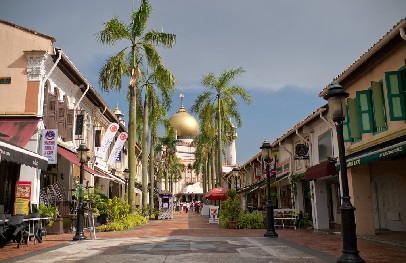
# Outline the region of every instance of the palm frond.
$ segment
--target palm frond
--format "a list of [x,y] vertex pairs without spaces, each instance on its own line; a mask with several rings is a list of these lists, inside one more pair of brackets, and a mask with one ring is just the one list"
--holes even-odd
[[155,31],[156,30],[151,30],[144,35],[144,41],[148,43],[152,43],[156,45],[157,46],[165,48],[172,48],[176,43],[176,35],[174,34],[167,33]]
[[117,41],[125,39],[130,39],[130,35],[126,28],[126,25],[120,22],[117,17],[116,17],[103,24],[104,25],[104,29],[96,34],[96,37],[99,42],[103,44],[114,45]]
[[102,90],[107,92],[111,90],[120,91],[122,87],[122,76],[130,76],[130,69],[125,58],[126,53],[128,48],[123,49],[123,50],[109,58],[102,67],[99,72],[99,83],[101,86]]
[[146,0],[142,0],[141,4],[138,10],[137,11],[132,13],[132,17],[130,25],[131,29],[132,37],[133,44],[135,44],[136,39],[142,36],[144,32],[149,18],[152,11],[152,7],[148,1]]

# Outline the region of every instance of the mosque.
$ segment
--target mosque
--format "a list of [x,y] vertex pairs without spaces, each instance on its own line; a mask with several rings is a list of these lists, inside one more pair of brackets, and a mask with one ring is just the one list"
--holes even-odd
[[[202,174],[196,174],[196,170],[192,167],[195,161],[195,156],[196,146],[194,140],[199,132],[199,125],[196,119],[187,112],[184,107],[183,102],[184,95],[180,93],[181,105],[179,109],[169,120],[170,124],[174,127],[177,140],[179,140],[176,146],[176,157],[180,158],[185,168],[182,172],[181,179],[177,182],[175,182],[172,190],[175,200],[182,202],[201,201],[204,195],[203,190],[203,181]],[[229,172],[236,164],[236,156],[235,139],[225,150],[226,154],[223,166],[223,173]],[[238,136],[235,132],[235,138]]]

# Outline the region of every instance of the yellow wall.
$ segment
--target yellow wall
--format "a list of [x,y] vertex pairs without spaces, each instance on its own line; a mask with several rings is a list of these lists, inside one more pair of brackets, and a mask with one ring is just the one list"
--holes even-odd
[[27,69],[28,61],[24,51],[47,51],[52,50],[52,44],[51,40],[5,24],[0,22],[0,70],[0,78],[4,77],[11,78],[11,84],[0,84],[0,98],[8,98],[0,103],[0,114],[37,114],[38,97],[39,81],[27,83]]

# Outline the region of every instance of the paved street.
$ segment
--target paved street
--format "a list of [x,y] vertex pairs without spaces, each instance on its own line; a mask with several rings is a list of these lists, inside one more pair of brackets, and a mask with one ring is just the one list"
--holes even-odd
[[[148,225],[127,231],[117,232],[97,233],[97,239],[75,242],[71,241],[73,234],[49,235],[43,243],[34,245],[31,241],[28,247],[24,245],[17,250],[16,244],[12,243],[0,250],[0,261],[5,262],[119,262],[241,262],[335,262],[337,257],[341,254],[341,236],[308,230],[277,229],[280,238],[272,239],[262,237],[265,230],[237,230],[221,229],[217,224],[208,224],[208,218],[192,213],[176,213],[174,219],[166,220],[152,220]],[[406,242],[404,233],[398,234],[393,233],[383,236],[365,237],[373,238],[378,241],[358,239],[358,247],[361,252],[361,256],[369,262],[406,262]],[[85,235],[89,238],[89,231]],[[385,241],[389,244],[381,243]],[[391,241],[387,241],[388,237]]]

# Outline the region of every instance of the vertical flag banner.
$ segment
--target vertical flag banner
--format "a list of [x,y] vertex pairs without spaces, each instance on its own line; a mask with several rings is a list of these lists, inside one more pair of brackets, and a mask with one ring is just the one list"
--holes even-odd
[[112,165],[115,163],[116,159],[123,147],[125,142],[126,141],[128,136],[126,132],[122,132],[116,141],[112,151],[111,151],[107,164]]
[[44,129],[42,132],[42,156],[48,158],[48,164],[57,164],[57,146],[58,130],[56,129]]
[[115,135],[118,130],[119,126],[117,123],[111,123],[108,128],[103,137],[100,147],[97,148],[96,156],[101,158],[104,160],[106,156],[107,151],[110,145],[113,140]]

